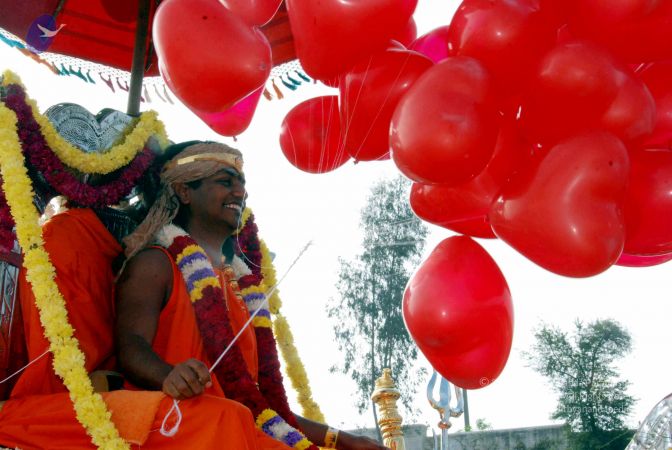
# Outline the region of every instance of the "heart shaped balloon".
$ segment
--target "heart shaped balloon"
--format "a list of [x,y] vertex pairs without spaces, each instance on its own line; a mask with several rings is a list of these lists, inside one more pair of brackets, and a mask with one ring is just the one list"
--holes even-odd
[[160,62],[162,74],[170,80],[171,89],[191,110],[216,113],[225,110],[263,85],[268,77],[272,66],[270,44],[260,31],[249,26],[241,19],[224,7],[216,0],[166,0],[161,3],[154,18],[153,33],[154,43]]
[[469,237],[455,236],[444,240],[436,247],[411,278],[404,293],[402,309],[404,321],[413,339],[435,369],[448,380],[460,387],[467,389],[476,389],[488,385],[498,377],[506,364],[511,348],[513,332],[513,309],[510,292],[504,276],[495,262],[483,248]]
[[607,132],[592,132],[566,139],[550,149],[537,166],[521,174],[507,185],[493,205],[489,215],[491,225],[496,235],[535,263],[557,274],[573,277],[586,277],[600,273],[616,262],[623,249],[625,234],[623,211],[629,168],[629,160],[626,148],[618,138]]
[[392,36],[392,40],[396,41],[403,45],[403,46],[407,48],[416,40],[417,36],[417,25],[412,16],[405,28],[401,30],[396,34]]
[[437,63],[443,60],[449,56],[454,56],[449,52],[448,45],[448,26],[444,26],[435,29],[418,38],[410,45],[409,49],[419,52],[430,58],[433,62]]
[[219,0],[222,5],[241,18],[247,23],[252,26],[260,26],[265,24],[271,20],[278,10],[283,0]]
[[448,45],[453,55],[470,56],[481,61],[491,74],[500,94],[510,94],[519,90],[528,83],[532,70],[544,53],[552,47],[556,38],[556,30],[544,20],[537,1],[529,0],[511,0],[501,1],[479,0],[464,0],[453,17],[448,34]]
[[193,112],[210,127],[214,131],[223,136],[238,136],[248,128],[252,120],[264,88],[264,85],[251,94],[236,103],[231,107],[224,111],[216,113],[206,113],[195,111]]
[[632,142],[652,133],[656,118],[656,107],[654,99],[644,82],[636,77],[628,69],[624,68],[618,71],[617,78],[619,87],[617,95],[600,120],[600,128],[613,133],[618,137],[626,142]]
[[356,65],[342,77],[339,84],[341,104],[340,110],[343,123],[343,142],[346,150],[356,160],[370,161],[389,158],[389,133],[391,118],[400,99],[423,73],[434,64],[423,55],[411,51],[392,48],[375,54],[366,60]]
[[314,1],[298,0],[287,0],[286,3],[298,58],[307,74],[316,79],[325,80],[338,76],[348,70],[357,62],[386,47],[390,39],[400,34],[407,26],[417,4],[417,0],[377,0],[355,1],[327,0]]
[[390,131],[390,144],[394,162],[404,175],[417,182],[433,184],[459,185],[472,179],[483,170],[492,156],[496,142],[500,118],[495,104],[489,74],[477,60],[465,57],[450,57],[430,68],[419,78],[399,102],[392,119]]
[[626,253],[622,253],[615,265],[627,267],[649,267],[662,264],[671,260],[672,260],[672,253],[670,253],[659,255],[631,255]]
[[635,255],[658,255],[672,252],[672,153],[668,150],[655,151],[651,150],[639,150],[630,152],[631,167],[630,178],[625,206],[626,234],[624,252]]
[[648,65],[645,69],[640,72],[639,76],[644,82],[653,96],[655,103],[655,107],[656,115],[654,128],[651,134],[645,137],[644,145],[648,148],[663,148],[672,149],[672,61],[666,61]]
[[483,238],[495,238],[488,221],[487,216],[492,199],[497,194],[492,194],[493,189],[497,192],[497,186],[491,186],[488,182],[484,183],[473,180],[462,186],[453,187],[449,186],[413,183],[410,194],[410,204],[414,213],[422,220],[454,231],[469,236]]
[[340,144],[341,129],[337,96],[324,96],[309,99],[301,103],[289,111],[282,123],[280,134],[280,146],[285,156],[292,165],[304,171],[312,173],[323,173],[331,171],[343,165],[350,157]]
[[589,42],[575,40],[557,45],[543,57],[523,98],[522,113],[521,120],[527,134],[539,142],[550,145],[575,134],[599,127],[599,122],[619,93],[621,75],[616,62],[608,52]]
[[616,2],[601,0],[555,0],[561,3],[566,3],[567,17],[571,32],[577,36],[589,39],[599,44],[624,61],[637,64],[643,62],[664,61],[672,58],[672,3],[667,0],[620,0]]

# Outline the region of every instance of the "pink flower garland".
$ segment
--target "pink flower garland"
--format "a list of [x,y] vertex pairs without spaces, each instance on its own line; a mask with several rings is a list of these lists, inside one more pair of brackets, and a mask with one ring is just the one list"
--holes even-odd
[[18,133],[23,149],[31,165],[43,175],[51,187],[78,205],[88,207],[101,207],[115,204],[129,194],[138,181],[151,164],[155,156],[151,149],[146,148],[134,158],[132,162],[123,169],[116,180],[100,186],[92,186],[79,181],[63,164],[60,160],[48,146],[38,124],[33,117],[32,110],[26,102],[25,92],[19,85],[10,85],[7,90],[6,105],[16,113],[18,121]]

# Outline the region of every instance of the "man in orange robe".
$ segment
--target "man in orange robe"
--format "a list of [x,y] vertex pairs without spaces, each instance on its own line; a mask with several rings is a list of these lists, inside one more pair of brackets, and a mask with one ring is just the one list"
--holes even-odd
[[[114,319],[112,262],[121,252],[121,248],[92,210],[86,209],[71,209],[53,217],[43,228],[45,245],[56,271],[56,281],[65,300],[70,322],[86,359],[86,369],[90,372],[114,368],[113,327]],[[267,437],[256,428],[250,410],[238,403],[219,397],[202,396],[179,403],[183,418],[178,433],[171,438],[158,433],[163,419],[172,405],[172,400],[160,392],[120,390],[102,394],[121,436],[132,444],[153,449],[184,448],[228,448],[243,449],[287,448]],[[65,386],[53,370],[51,353],[41,356],[48,348],[29,283],[21,275],[18,295],[23,313],[29,360],[39,358],[22,373],[8,401],[4,403],[0,412],[0,445],[22,449],[88,449],[94,447],[84,429],[77,420]]]
[[[216,377],[211,377],[207,370],[227,344],[222,336],[228,334],[225,323],[228,318],[233,338],[249,318],[249,312],[230,284],[227,274],[227,262],[221,253],[226,241],[239,227],[246,194],[241,155],[238,150],[214,142],[189,142],[175,145],[165,151],[166,162],[161,171],[161,187],[146,217],[133,233],[124,240],[128,263],[117,285],[117,316],[116,335],[119,366],[130,381],[146,389],[160,390],[177,399],[222,396],[223,392]],[[315,444],[342,450],[383,450],[382,446],[370,439],[338,431],[292,414],[290,410],[281,418],[279,414],[261,426],[280,440],[301,449],[314,448],[290,423],[298,423],[307,438]],[[256,339],[254,329],[244,329],[229,358],[222,361],[231,371],[216,372],[229,392],[251,405],[260,419],[271,403],[254,383],[258,375]],[[276,440],[280,448],[288,448]],[[226,304],[226,312],[219,307]]]

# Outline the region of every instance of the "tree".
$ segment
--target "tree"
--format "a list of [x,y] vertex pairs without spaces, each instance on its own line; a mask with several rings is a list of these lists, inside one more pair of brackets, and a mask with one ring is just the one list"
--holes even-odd
[[558,405],[551,418],[565,420],[574,432],[572,437],[576,448],[624,448],[629,434],[624,423],[635,401],[626,391],[630,382],[621,379],[613,364],[631,351],[631,336],[618,322],[609,319],[596,321],[586,324],[579,320],[575,321],[575,329],[572,336],[555,327],[544,325],[535,332],[536,341],[530,353],[523,353],[531,367],[550,380],[553,389],[559,394]]
[[[413,397],[426,371],[413,369],[418,355],[418,349],[406,330],[401,313],[402,294],[413,269],[418,265],[428,231],[427,227],[413,214],[408,201],[409,182],[400,177],[382,181],[373,186],[361,215],[361,226],[364,233],[362,253],[351,260],[340,259],[339,279],[338,283],[339,297],[329,300],[327,308],[328,316],[333,320],[336,341],[343,356],[342,363],[331,368],[332,372],[338,372],[350,375],[357,385],[356,405],[360,413],[368,407],[376,378],[380,376],[383,368],[391,368],[397,385],[402,394],[401,403],[410,412]],[[376,408],[372,405],[374,419],[377,427]]]

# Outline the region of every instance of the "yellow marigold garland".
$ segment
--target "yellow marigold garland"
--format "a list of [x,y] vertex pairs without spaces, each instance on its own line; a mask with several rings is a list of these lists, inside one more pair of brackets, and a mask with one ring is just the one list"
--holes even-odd
[[104,450],[130,449],[128,445],[120,436],[111,420],[111,416],[101,396],[94,392],[92,385],[84,366],[85,356],[81,351],[69,323],[64,300],[54,279],[55,270],[43,245],[42,232],[38,224],[39,215],[33,203],[33,190],[31,181],[28,176],[17,132],[16,115],[4,105],[0,105],[0,171],[2,175],[5,195],[15,221],[17,238],[24,252],[24,265],[26,269],[26,276],[32,287],[41,322],[53,356],[53,365],[56,374],[61,377],[70,394],[77,418],[84,427],[96,446]]
[[[144,147],[148,139],[153,136],[157,137],[162,148],[168,144],[165,129],[156,112],[152,111],[145,112],[141,114],[134,127],[125,137],[123,142],[102,153],[87,153],[72,145],[60,136],[48,119],[40,113],[35,101],[27,97],[26,101],[31,106],[34,118],[40,126],[41,131],[50,147],[63,163],[81,172],[92,174],[108,174],[128,164]],[[22,84],[18,76],[10,71],[4,71],[2,85],[17,84]]]
[[322,423],[326,423],[325,417],[321,411],[319,406],[312,397],[312,392],[305,368],[301,361],[297,350],[294,344],[294,339],[287,321],[285,317],[278,313],[275,317],[273,323],[273,328],[281,353],[286,364],[286,370],[292,384],[297,393],[297,400],[302,408],[303,416],[311,420]]

